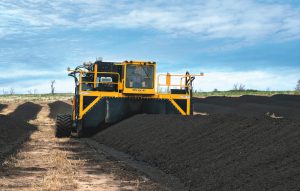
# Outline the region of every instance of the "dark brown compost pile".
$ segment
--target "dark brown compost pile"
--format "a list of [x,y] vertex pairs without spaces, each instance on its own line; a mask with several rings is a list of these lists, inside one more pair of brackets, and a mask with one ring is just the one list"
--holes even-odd
[[72,106],[69,104],[65,102],[61,101],[56,101],[48,104],[50,108],[50,112],[49,117],[53,119],[55,119],[58,114],[71,114],[72,110]]
[[38,104],[36,104],[32,102],[27,102],[17,107],[14,112],[8,115],[18,120],[27,121],[36,119],[37,115],[43,107]]
[[7,107],[7,104],[0,104],[0,112]]
[[25,140],[29,138],[30,134],[35,130],[38,129],[33,125],[28,123],[27,121],[33,119],[35,119],[37,115],[41,108],[41,106],[40,105],[29,102],[23,104],[16,108],[16,110],[8,115],[0,115],[0,162],[10,153],[17,149]]
[[[177,177],[191,190],[300,190],[300,113],[293,113],[298,111],[299,97],[282,96],[264,97],[244,96],[240,98],[215,98],[197,99],[195,104],[196,112],[207,114],[187,117],[176,115],[148,115],[140,114],[112,126],[94,136],[95,140],[131,155],[137,160],[143,161]],[[272,118],[267,112],[275,114]],[[280,115],[284,118],[273,118]]]

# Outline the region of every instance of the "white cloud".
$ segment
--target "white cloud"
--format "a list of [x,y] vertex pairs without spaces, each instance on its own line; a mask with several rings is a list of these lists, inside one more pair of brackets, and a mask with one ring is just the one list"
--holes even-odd
[[191,36],[206,40],[213,39],[238,39],[239,41],[251,43],[264,39],[269,39],[278,41],[282,41],[300,38],[300,8],[287,4],[265,3],[248,0],[239,1],[233,0],[191,1],[184,2],[180,1],[171,1],[167,3],[161,0],[149,1],[117,2],[107,1],[37,1],[27,0],[22,3],[11,1],[3,1],[0,5],[0,37],[18,33],[22,33],[34,30],[47,29],[54,27],[65,27],[76,28],[84,30],[91,30],[105,28],[138,28],[154,29],[173,36]]

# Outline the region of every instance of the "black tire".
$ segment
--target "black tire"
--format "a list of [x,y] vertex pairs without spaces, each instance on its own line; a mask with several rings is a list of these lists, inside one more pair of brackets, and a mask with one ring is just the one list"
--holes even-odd
[[59,138],[68,137],[71,135],[71,131],[72,123],[71,115],[66,115],[68,114],[60,115],[61,114],[57,115],[56,122],[55,137]]

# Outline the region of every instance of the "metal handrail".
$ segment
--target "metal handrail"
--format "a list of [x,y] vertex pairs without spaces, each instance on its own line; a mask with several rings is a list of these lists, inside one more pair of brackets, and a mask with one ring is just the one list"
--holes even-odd
[[171,77],[177,76],[179,77],[181,76],[183,78],[187,77],[188,75],[173,74],[160,74],[157,76],[157,84],[158,88],[160,86],[174,86],[186,88],[187,86],[188,85],[176,84],[169,84],[171,85],[165,84],[161,84],[160,82],[160,78],[164,76],[167,77],[167,75],[169,75]]
[[[80,70],[77,72],[81,73],[79,74],[80,78],[79,79],[80,91],[82,91],[82,85],[83,83],[94,84],[116,84],[118,85],[120,82],[120,74],[116,72],[98,72],[86,71]],[[82,81],[82,74],[87,74],[85,73],[97,74],[95,73],[100,74],[106,74],[117,75],[118,77],[118,82],[96,82],[94,79],[92,82],[88,81]],[[119,90],[119,86],[117,86],[117,90],[118,92]]]
[[[192,86],[188,85],[182,84],[182,80],[185,78],[190,77],[200,76],[204,76],[204,74],[200,73],[202,74],[159,74],[157,77],[157,89],[161,86],[167,86],[169,91],[169,87],[179,87],[183,89],[185,88],[189,88],[190,91],[191,87]],[[182,77],[180,78],[180,82],[179,86],[178,84],[161,84],[160,82],[160,78],[163,77],[168,77],[166,76],[175,77]],[[189,95],[189,91],[187,91],[188,93]]]

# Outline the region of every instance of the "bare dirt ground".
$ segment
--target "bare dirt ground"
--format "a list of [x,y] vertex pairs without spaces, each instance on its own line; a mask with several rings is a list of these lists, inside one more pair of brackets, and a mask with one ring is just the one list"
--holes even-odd
[[[26,103],[20,103],[16,106],[12,106],[10,102],[3,112],[9,116],[2,115],[0,119],[0,130],[6,133],[7,138],[0,147],[4,148],[8,145],[14,145],[10,148],[10,152],[0,153],[2,158],[2,163],[0,167],[0,190],[170,190],[165,187],[153,181],[142,173],[128,166],[123,161],[117,160],[104,152],[97,151],[80,139],[56,139],[53,132],[54,120],[48,116],[54,116],[55,112],[63,111],[57,107],[58,103],[49,104],[46,102],[38,104]],[[25,130],[27,125],[33,128],[29,130]],[[52,105],[52,113],[49,111]],[[22,140],[19,136],[22,135]]]

